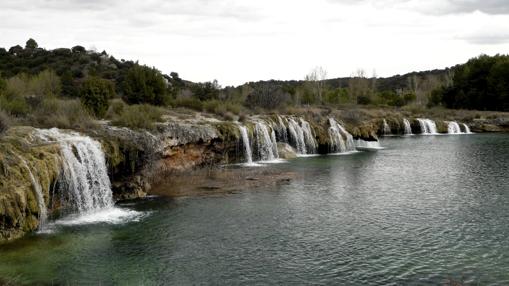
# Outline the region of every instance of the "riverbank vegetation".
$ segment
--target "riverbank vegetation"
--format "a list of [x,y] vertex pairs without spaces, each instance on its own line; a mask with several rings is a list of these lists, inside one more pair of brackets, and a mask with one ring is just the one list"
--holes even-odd
[[0,131],[10,125],[25,125],[79,129],[92,127],[97,119],[110,120],[112,124],[134,128],[153,128],[154,122],[161,121],[163,116],[169,109],[182,108],[211,113],[227,120],[240,120],[250,113],[284,112],[288,113],[317,108],[324,110],[338,109],[350,112],[354,118],[357,109],[362,108],[368,112],[380,109],[396,110],[412,114],[447,113],[443,108],[509,111],[509,57],[504,55],[476,57],[465,64],[446,69],[412,73],[379,79],[375,74],[368,76],[360,69],[347,78],[327,79],[327,71],[320,67],[314,69],[300,81],[267,81],[251,82],[235,87],[221,87],[217,81],[195,83],[181,79],[177,73],[164,74],[155,68],[142,65],[137,62],[116,58],[104,52],[90,51],[81,46],[48,50],[39,47],[35,40],[29,39],[24,48],[18,45],[7,49],[0,48]]

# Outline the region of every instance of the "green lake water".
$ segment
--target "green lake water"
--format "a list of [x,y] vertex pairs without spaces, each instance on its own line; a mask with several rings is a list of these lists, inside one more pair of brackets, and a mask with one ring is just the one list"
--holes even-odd
[[301,158],[260,168],[297,172],[297,178],[289,183],[261,191],[249,191],[210,197],[194,197],[173,199],[153,198],[121,204],[118,208],[129,215],[105,223],[81,219],[60,222],[53,225],[51,233],[33,235],[0,247],[0,280],[22,284],[77,285],[247,285],[260,284],[313,285],[402,285],[442,284],[450,280],[471,284],[509,285],[509,135],[488,134],[455,136],[418,136],[382,139],[383,151],[358,153],[345,156],[324,156]]

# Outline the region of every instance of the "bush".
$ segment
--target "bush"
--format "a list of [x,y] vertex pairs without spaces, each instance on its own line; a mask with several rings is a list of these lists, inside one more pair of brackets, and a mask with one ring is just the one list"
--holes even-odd
[[133,129],[155,129],[155,122],[161,122],[164,111],[162,108],[145,104],[140,105],[124,106],[121,114],[113,118],[112,122],[114,125],[126,127]]
[[110,101],[108,112],[107,110],[105,117],[108,119],[112,119],[121,116],[124,111],[128,106],[122,99],[114,99]]
[[0,95],[0,105],[2,109],[6,112],[18,117],[21,116],[25,116],[29,111],[29,107],[25,98],[19,95],[13,94],[9,94],[11,95]]
[[203,111],[203,103],[199,100],[195,98],[178,98],[172,102],[172,106],[175,107],[180,107],[187,108],[198,111]]
[[129,69],[125,78],[122,91],[123,91],[124,100],[128,103],[133,104],[137,104],[146,103],[156,105],[165,105],[169,102],[169,97],[165,80],[161,73],[154,68],[150,68],[146,66],[141,66],[137,64]]
[[39,106],[31,115],[28,119],[28,123],[36,127],[50,128],[54,127],[66,129],[86,129],[94,126],[93,119],[78,99],[65,100],[53,98],[45,98]]
[[45,70],[30,78],[28,84],[30,95],[43,96],[60,96],[62,89],[62,85],[60,79],[54,71],[50,70]]
[[92,113],[99,117],[103,117],[108,109],[109,104],[109,100],[115,96],[115,89],[113,84],[111,81],[95,77],[90,77],[85,80],[81,86],[80,91],[80,97],[81,101],[86,108]]

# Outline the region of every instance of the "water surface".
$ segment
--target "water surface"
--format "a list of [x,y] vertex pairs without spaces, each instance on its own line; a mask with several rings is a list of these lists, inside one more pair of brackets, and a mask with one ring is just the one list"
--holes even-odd
[[413,136],[405,138],[387,138],[381,142],[386,149],[375,152],[364,152],[343,156],[327,156],[299,158],[284,164],[270,164],[267,169],[296,172],[300,175],[289,183],[253,192],[248,191],[211,197],[193,197],[173,199],[155,198],[125,204],[120,207],[143,214],[135,219],[120,223],[58,224],[52,234],[38,234],[0,247],[0,277],[5,280],[29,284],[147,285],[230,284],[326,284],[359,285],[404,284],[440,284],[450,280],[476,284],[509,284],[509,177],[509,135],[467,135],[461,136]]

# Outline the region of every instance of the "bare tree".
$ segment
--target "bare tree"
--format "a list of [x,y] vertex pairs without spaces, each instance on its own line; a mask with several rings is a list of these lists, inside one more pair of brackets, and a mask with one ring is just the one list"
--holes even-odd
[[365,97],[367,100],[372,90],[371,89],[372,82],[370,83],[369,79],[366,78],[366,74],[363,69],[359,69],[353,73],[352,73],[351,77],[348,83],[349,95],[352,102],[358,103],[360,97]]
[[319,66],[317,66],[305,77],[305,81],[310,83],[312,86],[313,92],[314,94],[318,99],[321,104],[324,90],[324,87],[325,81],[327,77],[327,72],[323,67]]

